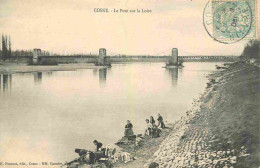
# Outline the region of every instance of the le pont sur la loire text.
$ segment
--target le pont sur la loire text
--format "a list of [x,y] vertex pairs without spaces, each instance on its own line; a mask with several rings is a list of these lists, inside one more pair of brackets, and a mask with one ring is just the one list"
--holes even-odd
[[148,9],[117,9],[113,8],[115,9],[101,8],[94,8],[94,12],[101,13],[107,13],[111,12],[116,13],[152,13],[152,10]]

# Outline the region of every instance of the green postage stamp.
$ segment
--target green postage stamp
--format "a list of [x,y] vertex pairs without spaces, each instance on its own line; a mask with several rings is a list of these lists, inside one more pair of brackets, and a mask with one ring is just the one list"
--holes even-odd
[[210,0],[207,4],[204,10],[203,21],[204,26],[208,34],[215,40],[219,42],[228,44],[237,42],[243,39],[257,39],[257,21],[258,17],[257,12],[258,12],[257,7],[257,0]]

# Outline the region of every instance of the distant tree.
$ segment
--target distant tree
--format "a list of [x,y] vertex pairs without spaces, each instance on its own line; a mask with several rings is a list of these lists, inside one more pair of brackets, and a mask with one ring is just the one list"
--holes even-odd
[[11,48],[11,40],[9,35],[9,39],[7,35],[2,35],[2,52],[1,56],[2,54],[2,59],[4,60],[11,59],[11,53],[12,55]]
[[9,38],[8,49],[8,59],[11,59],[12,55],[11,46],[11,39],[9,34]]
[[2,35],[2,59],[5,60],[7,59],[7,47],[5,35]]
[[1,54],[0,52],[2,61],[4,58],[3,54],[4,54],[3,48],[4,48],[3,40],[3,36],[2,34],[1,45]]
[[260,59],[260,41],[258,40],[250,40],[247,45],[246,45],[242,54],[241,57],[245,59],[251,59],[253,58],[259,61]]
[[5,37],[5,59],[8,59],[9,58],[8,53],[8,38],[6,34]]

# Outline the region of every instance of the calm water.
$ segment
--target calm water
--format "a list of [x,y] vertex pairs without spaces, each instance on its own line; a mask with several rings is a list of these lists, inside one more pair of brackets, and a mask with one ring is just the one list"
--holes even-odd
[[95,149],[92,140],[96,139],[100,141],[104,144],[116,142],[119,138],[123,136],[124,128],[127,119],[131,120],[134,126],[134,133],[143,133],[145,126],[144,120],[152,115],[157,117],[157,112],[161,114],[167,122],[173,122],[181,117],[191,106],[193,99],[198,97],[201,92],[205,89],[207,80],[205,76],[215,70],[216,63],[185,63],[183,69],[175,69],[169,70],[162,68],[163,63],[135,63],[131,64],[115,64],[111,69],[95,70],[89,69],[74,71],[67,71],[36,73],[17,74],[1,76],[0,109],[0,161],[58,161],[62,162],[71,160],[78,156],[74,152],[75,148]]

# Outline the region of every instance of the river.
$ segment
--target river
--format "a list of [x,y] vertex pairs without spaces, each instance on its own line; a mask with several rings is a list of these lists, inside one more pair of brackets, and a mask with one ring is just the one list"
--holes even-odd
[[163,69],[164,63],[142,63],[114,64],[112,68],[106,69],[83,69],[75,71],[62,71],[30,73],[20,73],[9,75],[1,75],[0,102],[0,161],[19,161],[32,162],[51,161],[58,162],[70,161],[76,157],[75,148],[94,149],[93,140],[95,139],[105,144],[115,142],[123,136],[126,120],[130,119],[134,127],[134,133],[143,133],[145,126],[145,119],[154,116],[156,120],[158,112],[162,115],[166,123],[172,123],[181,117],[191,106],[194,99],[198,97],[205,89],[207,80],[206,75],[216,70],[215,65],[221,63],[193,62],[186,62],[183,69]]

